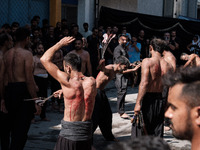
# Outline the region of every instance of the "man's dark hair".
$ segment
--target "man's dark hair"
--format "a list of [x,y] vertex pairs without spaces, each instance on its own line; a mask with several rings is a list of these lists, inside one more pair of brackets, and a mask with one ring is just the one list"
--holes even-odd
[[6,41],[9,41],[9,35],[7,33],[4,33],[0,34],[0,46],[3,46]]
[[40,16],[36,15],[32,18],[35,19],[40,19]]
[[16,40],[16,42],[19,42],[24,40],[28,37],[30,36],[30,32],[27,28],[21,27],[17,29],[15,34]]
[[11,28],[15,27],[19,27],[21,25],[17,22],[13,22],[11,26]]
[[79,56],[76,54],[73,53],[69,53],[64,57],[65,65],[67,65],[71,66],[73,70],[80,72],[81,70],[81,60],[80,56]]
[[191,108],[192,108],[196,106],[200,106],[200,71],[200,67],[189,67],[187,68],[181,68],[176,70],[176,72],[170,72],[165,75],[163,79],[163,82],[166,86],[171,87],[172,87],[177,84],[184,84],[182,90],[181,96],[186,98],[182,99],[185,100],[186,104]]
[[127,67],[127,69],[130,65],[130,61],[124,56],[119,56],[119,58],[118,56],[116,60],[115,58],[114,64],[119,64],[128,66]]
[[119,34],[118,39],[118,40],[123,36],[127,38],[127,35],[125,34]]
[[113,144],[108,146],[106,150],[131,150],[129,149],[134,150],[170,150],[170,148],[168,144],[162,139],[158,137],[148,136],[141,136],[143,137],[139,137],[132,140],[121,142],[113,143]]
[[85,22],[84,24],[83,22],[83,26],[88,26],[88,23]]
[[43,26],[47,24],[48,26],[49,22],[48,19],[43,19],[42,22]]
[[93,30],[98,30],[98,28],[97,27],[93,27],[92,30],[93,33],[95,31]]
[[82,38],[77,38],[76,37],[75,42],[77,41],[81,41],[83,44],[83,42]]
[[154,51],[156,51],[160,53],[161,55],[167,46],[166,42],[164,40],[157,38],[155,38],[150,41],[150,45],[153,47]]
[[32,18],[31,21],[31,25],[35,20],[37,22],[36,18]]
[[64,19],[61,20],[61,24],[63,22],[67,22],[67,19],[62,18]]
[[2,28],[9,29],[7,28],[11,29],[10,25],[6,23],[7,24],[3,24],[2,27]]

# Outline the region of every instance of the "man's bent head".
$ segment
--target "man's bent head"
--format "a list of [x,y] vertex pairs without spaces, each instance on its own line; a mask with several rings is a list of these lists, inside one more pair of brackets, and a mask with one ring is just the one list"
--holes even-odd
[[125,70],[129,68],[130,64],[129,60],[124,56],[119,56],[114,62],[115,65],[119,67],[118,68],[117,71],[119,68],[119,72],[123,72]]
[[200,68],[198,67],[188,68],[184,69],[182,68],[174,73],[168,73],[164,78],[164,83],[169,87],[168,102],[168,107],[166,112],[165,113],[165,117],[169,118],[171,121],[171,126],[173,133],[173,134],[176,138],[189,140],[191,141],[193,137],[195,137],[196,134],[200,134],[200,80]]
[[151,40],[150,43],[150,51],[154,50],[155,51],[159,52],[161,55],[165,49],[167,44],[166,43],[164,40],[157,38],[155,38]]
[[72,53],[68,53],[64,58],[64,71],[69,74],[72,68],[73,71],[77,71],[80,72],[81,70],[81,60],[80,56],[79,56],[76,54]]
[[181,60],[185,60],[185,61],[189,60],[189,55],[185,53],[182,53],[180,57]]

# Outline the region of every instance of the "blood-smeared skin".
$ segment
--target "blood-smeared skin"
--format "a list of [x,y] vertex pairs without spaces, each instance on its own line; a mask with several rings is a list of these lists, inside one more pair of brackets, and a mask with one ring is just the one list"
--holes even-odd
[[87,106],[91,106],[90,103],[91,103],[90,100],[86,99],[84,99],[85,103],[85,116],[86,118],[90,118],[90,112],[93,110],[89,107]]
[[154,70],[157,77],[160,77],[161,73],[161,70],[159,65],[157,64],[156,63]]
[[70,108],[70,122],[71,120],[71,113],[72,105],[73,101],[71,101]]
[[80,107],[81,103],[80,101],[82,100],[78,97],[76,100],[73,101],[75,101],[73,105],[74,110],[73,108],[74,111],[73,114],[74,112],[73,116],[73,120],[76,118],[74,117],[78,114],[76,114],[79,107]]

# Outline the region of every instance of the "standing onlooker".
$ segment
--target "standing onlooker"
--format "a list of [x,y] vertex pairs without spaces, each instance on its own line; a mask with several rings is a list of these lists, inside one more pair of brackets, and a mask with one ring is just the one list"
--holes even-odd
[[75,42],[75,50],[73,50],[69,53],[74,53],[80,56],[81,60],[81,66],[82,64],[81,68],[81,72],[85,75],[90,76],[92,76],[92,69],[90,61],[90,56],[88,52],[83,49],[83,43],[82,39],[76,39]]
[[147,46],[145,38],[145,34],[144,30],[140,30],[139,35],[137,39],[137,42],[141,44],[141,59],[147,58],[148,57]]
[[141,44],[137,42],[137,38],[134,36],[132,36],[131,43],[128,48],[129,59],[130,63],[132,63],[136,61],[140,61],[140,54],[141,48]]
[[61,22],[57,22],[56,25],[55,29],[54,30],[54,34],[57,42],[58,41],[62,38],[61,37],[62,33]]
[[49,26],[48,31],[46,35],[45,37],[44,35],[43,42],[45,51],[46,50],[52,46],[56,43],[56,40],[54,32],[54,27],[53,26]]
[[99,46],[98,33],[98,29],[94,27],[92,31],[93,32],[92,35],[88,36],[87,39],[88,45],[88,49],[90,56],[90,58],[92,66],[92,75],[95,79],[98,73],[97,68],[99,60],[99,52],[98,50]]
[[198,35],[195,35],[193,38],[192,42],[189,44],[187,46],[188,51],[191,51],[189,52],[194,53],[200,56],[200,40]]
[[[140,60],[141,44],[137,42],[137,40],[136,36],[132,36],[131,43],[128,48],[128,52],[129,58],[130,63],[133,63],[137,61],[141,61]],[[132,85],[132,87],[136,85],[139,81],[137,80],[140,80],[140,77],[137,77],[141,74],[141,70],[140,67],[137,71],[130,73],[130,81]]]
[[87,38],[89,35],[92,35],[92,30],[91,32],[88,28],[88,26],[89,28],[88,23],[83,23],[83,25],[84,31],[80,33],[84,36],[83,37]]
[[164,82],[169,88],[168,101],[168,107],[165,113],[165,117],[169,118],[171,121],[171,127],[173,136],[179,139],[185,140],[189,140],[192,144],[192,150],[199,150],[200,148],[200,141],[199,143],[200,135],[200,91],[200,68],[198,67],[195,67],[191,68],[181,69],[174,73],[170,73],[165,77]]
[[[128,75],[125,75],[121,73],[117,73],[116,75],[116,79],[115,83],[117,90],[117,110],[121,117],[123,118],[127,118],[129,117],[125,112],[125,98],[127,90],[128,82]],[[118,39],[119,45],[114,49],[114,53],[113,57],[114,63],[118,57],[121,56],[125,56],[128,60],[128,54],[126,49],[127,37],[126,35],[122,34],[119,37],[119,41]]]
[[4,59],[4,54],[11,48],[13,47],[13,43],[12,38],[9,34],[5,33],[0,33],[0,137],[1,149],[4,150],[8,150],[9,148],[10,134],[9,130],[10,131],[9,127],[10,127],[9,121],[9,117],[7,109],[4,90],[4,85],[6,80],[5,76],[6,77],[4,73],[5,73],[5,67],[3,57]]
[[[63,70],[63,54],[62,50],[59,50],[55,52],[53,58],[52,62],[61,70]],[[57,80],[55,80],[50,74],[49,77],[51,84],[51,90],[52,94],[56,91],[60,89],[61,89],[60,84]],[[52,109],[59,110],[59,112],[63,112],[63,109],[61,105],[61,99],[59,99],[54,97],[50,100],[52,100]],[[56,101],[57,101],[58,107],[56,107],[55,102]]]
[[118,39],[116,35],[111,41],[109,44],[105,53],[105,54],[104,58],[105,56],[106,65],[113,64],[113,55],[114,49],[118,46],[119,42],[118,44]]
[[168,45],[170,48],[172,53],[176,58],[178,64],[179,64],[180,58],[181,53],[182,53],[179,48],[180,48],[180,40],[178,37],[177,39],[176,32],[174,29],[172,32],[171,30],[171,36],[170,41]]
[[[42,97],[46,98],[47,96],[48,77],[47,71],[46,70],[42,64],[40,60],[40,59],[42,56],[44,52],[44,48],[42,43],[38,43],[36,47],[36,54],[37,55],[33,56],[34,66],[34,77],[36,84],[37,85],[39,89],[37,93],[38,97]],[[42,121],[49,121],[46,117],[46,105],[48,104],[44,103],[42,107],[42,111],[41,112],[40,117]]]
[[122,30],[122,34],[124,34],[128,37],[128,41],[132,40],[131,39],[131,34],[127,32],[127,28],[125,27],[123,27]]
[[83,37],[79,32],[79,26],[77,24],[73,24],[71,28],[71,36],[73,36],[75,38],[82,38]]

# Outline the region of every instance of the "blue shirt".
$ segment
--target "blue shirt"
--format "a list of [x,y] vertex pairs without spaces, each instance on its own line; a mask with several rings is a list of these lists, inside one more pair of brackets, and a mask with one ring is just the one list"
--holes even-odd
[[129,58],[130,63],[132,63],[136,61],[139,61],[140,59],[141,45],[142,44],[138,43],[135,45],[138,47],[139,51],[138,53],[135,48],[135,46],[134,48],[131,44],[128,48],[128,52]]

